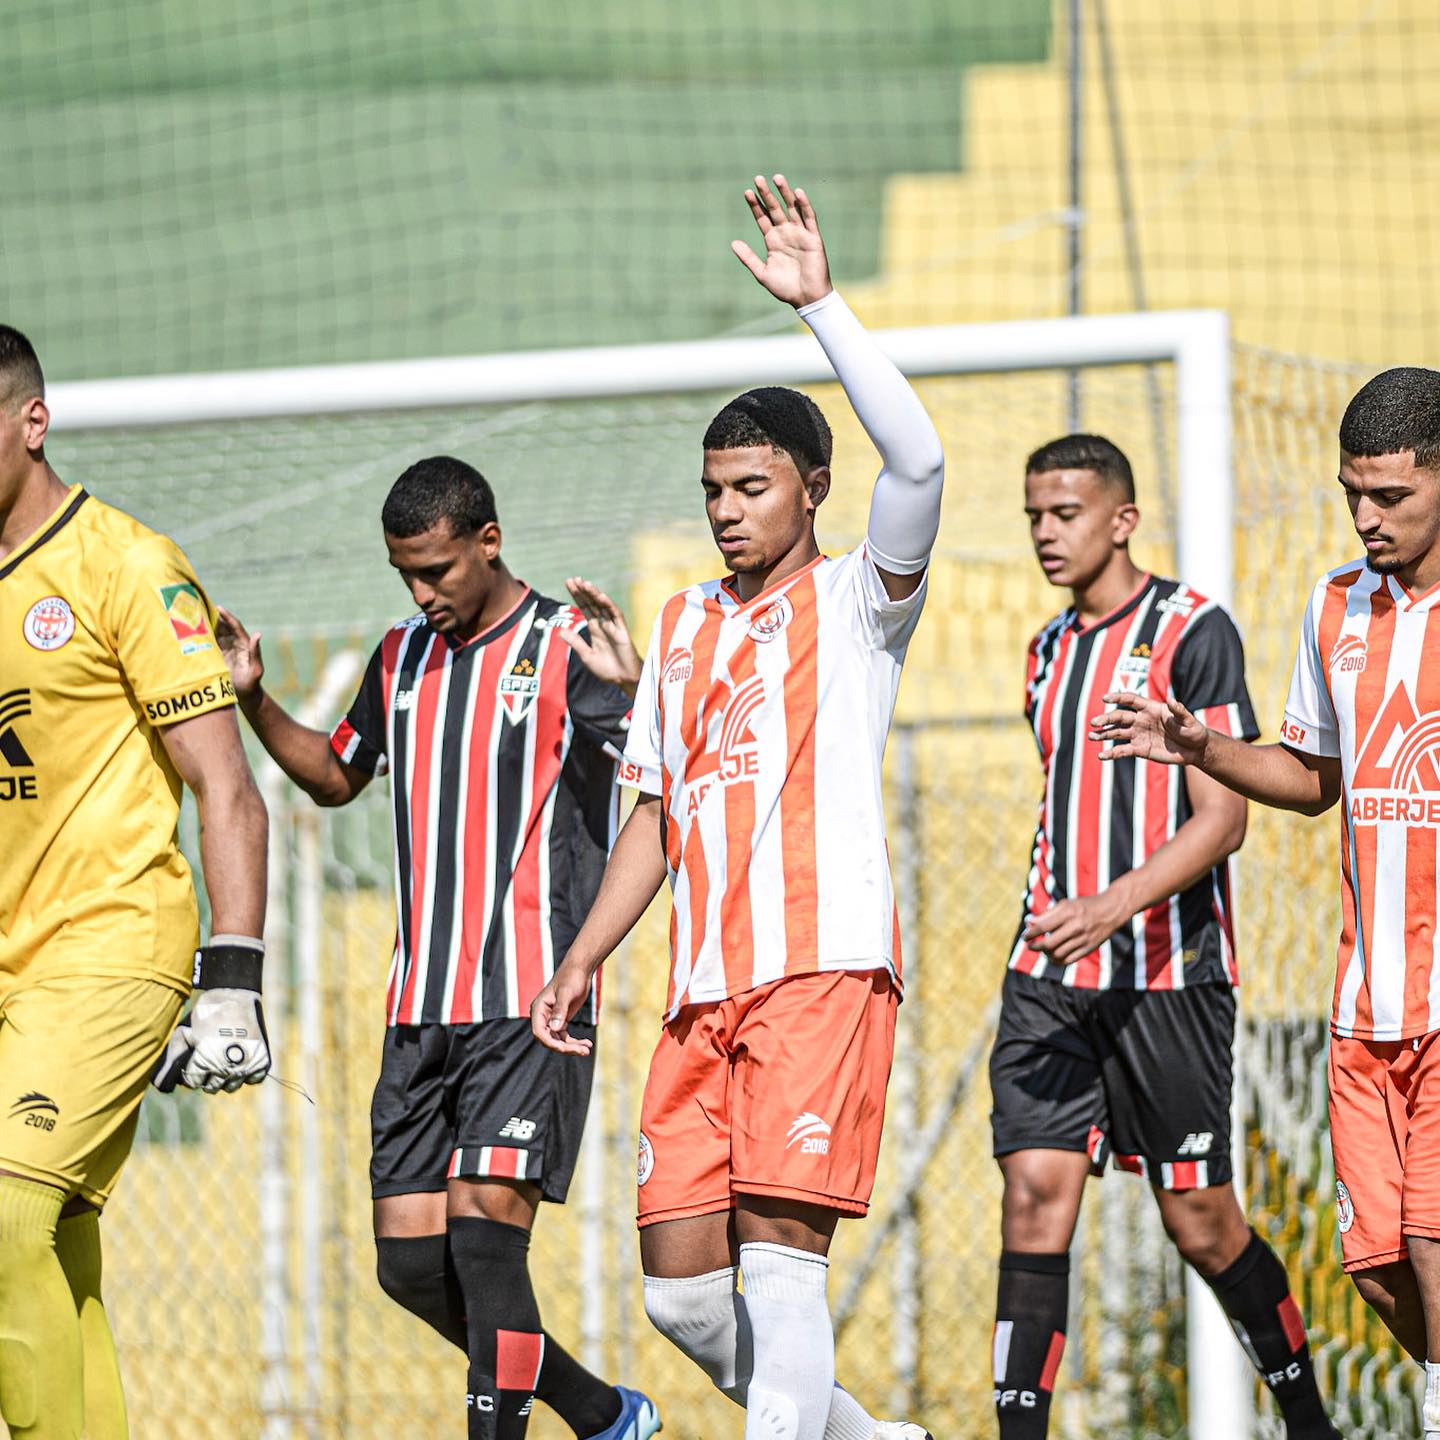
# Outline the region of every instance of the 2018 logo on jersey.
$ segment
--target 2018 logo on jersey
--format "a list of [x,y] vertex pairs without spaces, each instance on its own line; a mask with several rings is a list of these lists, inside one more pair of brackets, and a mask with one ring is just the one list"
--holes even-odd
[[540,679],[533,661],[528,658],[519,659],[500,679],[498,692],[509,720],[517,724],[522,721],[533,707],[540,690]]
[[1356,635],[1342,635],[1337,641],[1329,656],[1328,669],[1339,674],[1357,673],[1364,670],[1367,660],[1367,646],[1363,637]]
[[197,586],[189,582],[180,582],[158,587],[171,628],[182,654],[188,655],[212,649],[213,645],[205,604]]
[[34,649],[44,652],[52,652],[64,646],[74,635],[76,627],[75,616],[69,603],[63,597],[52,595],[36,601],[27,611],[22,624],[23,636]]
[[782,595],[759,611],[752,617],[748,635],[758,643],[768,643],[774,640],[792,620],[794,614],[793,607],[787,596]]
[[1440,711],[1418,714],[1404,682],[1390,693],[1359,746],[1350,788],[1350,817],[1353,823],[1397,822],[1440,828]]
[[693,653],[687,648],[682,647],[670,652],[665,658],[662,674],[662,684],[685,683],[691,679],[693,672]]

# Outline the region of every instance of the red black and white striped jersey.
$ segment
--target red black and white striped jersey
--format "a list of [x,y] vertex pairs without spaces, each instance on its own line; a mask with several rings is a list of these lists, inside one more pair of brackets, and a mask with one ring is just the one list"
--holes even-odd
[[1148,576],[1135,594],[1099,622],[1083,627],[1073,607],[1056,616],[1037,635],[1029,647],[1025,707],[1044,769],[1045,784],[1019,928],[1008,965],[1019,971],[1080,988],[1169,989],[1208,983],[1237,983],[1228,861],[1182,892],[1131,919],[1089,956],[1062,966],[1024,944],[1027,921],[1062,900],[1097,895],[1121,875],[1142,865],[1193,814],[1182,767],[1126,759],[1102,763],[1100,744],[1087,740],[1087,720],[1103,712],[1106,692],[1129,688],[1159,699],[1175,696],[1214,730],[1249,740],[1259,734],[1245,680],[1243,646],[1231,617],[1218,605],[1178,581]]
[[[390,774],[398,925],[387,991],[388,1024],[462,1024],[503,1017],[523,1017],[577,933],[598,889],[618,821],[616,771],[632,702],[622,691],[596,678],[555,632],[583,623],[576,609],[527,590],[514,609],[491,629],[465,643],[439,633],[420,615],[393,626],[375,650],[352,708],[331,734],[339,758],[374,775]],[[576,1018],[593,1022],[598,1008],[598,986]]]

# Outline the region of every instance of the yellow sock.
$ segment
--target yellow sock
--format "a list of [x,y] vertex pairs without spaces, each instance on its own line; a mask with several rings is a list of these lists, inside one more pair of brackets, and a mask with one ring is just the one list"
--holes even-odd
[[0,1176],[0,1411],[14,1440],[81,1440],[83,1419],[83,1367],[80,1326],[68,1284],[55,1249],[56,1226],[64,1197],[58,1189],[10,1176]]
[[56,1250],[69,1285],[79,1319],[83,1347],[85,1440],[128,1440],[129,1434],[124,1397],[112,1333],[101,1295],[102,1262],[98,1212],[93,1209],[59,1219],[56,1234]]

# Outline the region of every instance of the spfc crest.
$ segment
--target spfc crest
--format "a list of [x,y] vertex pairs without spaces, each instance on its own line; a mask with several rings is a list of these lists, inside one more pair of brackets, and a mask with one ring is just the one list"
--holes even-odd
[[540,688],[540,679],[533,661],[528,658],[521,658],[500,679],[498,692],[510,722],[517,724],[523,721],[533,707]]

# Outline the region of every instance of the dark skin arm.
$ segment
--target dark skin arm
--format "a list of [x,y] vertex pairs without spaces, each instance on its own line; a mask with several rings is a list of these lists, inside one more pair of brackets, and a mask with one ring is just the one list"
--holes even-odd
[[1156,849],[1142,865],[1122,875],[1098,895],[1062,901],[1031,921],[1024,936],[1027,944],[1065,965],[1087,956],[1135,915],[1188,888],[1241,847],[1246,831],[1246,801],[1200,771],[1190,770],[1185,779],[1193,813],[1172,838]]
[[372,779],[366,771],[341,761],[333,750],[328,733],[300,724],[262,688],[264,666],[260,648],[261,635],[251,635],[237,617],[223,607],[218,607],[217,637],[234,681],[240,708],[268,753],[289,778],[321,806],[334,807],[350,803]]
[[1109,743],[1102,759],[1113,760],[1130,757],[1194,767],[1244,798],[1316,817],[1331,808],[1341,796],[1342,778],[1339,758],[1312,755],[1282,744],[1256,746],[1210,730],[1179,701],[1147,699],[1124,691],[1105,695],[1108,710],[1090,722],[1090,739]]
[[532,1031],[542,1044],[561,1053],[583,1055],[589,1053],[591,1042],[569,1036],[567,1023],[583,1003],[595,971],[629,933],[660,889],[667,872],[661,837],[662,802],[659,796],[641,795],[622,829],[611,852],[596,899],[578,935],[549,983],[536,998],[531,1007]]

